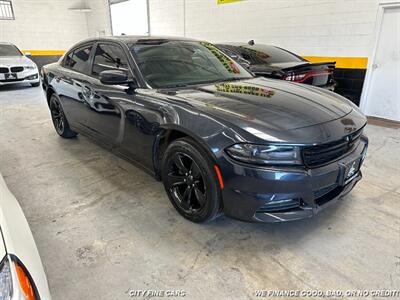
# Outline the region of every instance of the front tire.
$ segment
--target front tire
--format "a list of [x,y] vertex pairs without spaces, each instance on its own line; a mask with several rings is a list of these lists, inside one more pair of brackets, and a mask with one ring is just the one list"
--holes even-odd
[[217,217],[221,207],[221,192],[214,166],[215,164],[206,151],[204,150],[191,139],[187,138],[181,138],[171,143],[167,148],[163,156],[161,173],[164,186],[171,202],[178,212],[187,219],[193,222],[200,223],[210,221]]
[[68,122],[66,118],[60,102],[58,97],[54,94],[50,97],[49,106],[54,127],[56,131],[61,137],[66,138],[71,138],[76,137],[77,133],[70,129],[69,123]]

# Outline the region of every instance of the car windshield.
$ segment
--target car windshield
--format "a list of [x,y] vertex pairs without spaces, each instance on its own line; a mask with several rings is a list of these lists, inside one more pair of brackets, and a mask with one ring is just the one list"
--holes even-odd
[[147,40],[142,42],[138,42],[132,45],[131,50],[135,58],[140,70],[148,84],[155,88],[166,88],[181,87],[205,83],[210,83],[244,79],[253,77],[252,75],[213,45],[207,42],[185,41]]
[[265,64],[291,62],[301,62],[306,60],[295,54],[280,48],[274,46],[262,45],[256,45],[251,46],[241,46],[237,47],[237,50],[243,58],[253,65],[261,64]]
[[22,53],[20,52],[16,46],[12,45],[4,44],[0,44],[0,57],[5,56],[22,56]]

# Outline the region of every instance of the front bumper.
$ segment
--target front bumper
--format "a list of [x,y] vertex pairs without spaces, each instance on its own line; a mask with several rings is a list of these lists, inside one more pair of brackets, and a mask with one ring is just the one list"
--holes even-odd
[[25,70],[21,72],[16,73],[15,72],[16,78],[6,79],[6,74],[2,73],[0,73],[0,86],[5,85],[20,83],[28,83],[32,84],[37,83],[40,81],[38,70],[39,69],[35,69],[33,70]]
[[[360,169],[367,151],[368,139],[363,136],[355,149],[344,157],[321,167],[309,169],[302,167],[255,167],[239,163],[224,155],[219,164],[224,180],[225,187],[222,191],[224,211],[226,215],[241,220],[257,222],[279,222],[302,219],[311,217],[332,204],[345,195],[349,193],[362,176]],[[286,201],[291,198],[299,203],[297,207],[268,209],[268,205],[276,201]],[[354,168],[354,162],[357,162],[357,171],[346,179],[350,167]]]

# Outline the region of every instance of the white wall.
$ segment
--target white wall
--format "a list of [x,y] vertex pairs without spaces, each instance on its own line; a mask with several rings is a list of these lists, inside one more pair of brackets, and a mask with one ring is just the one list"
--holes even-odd
[[[82,14],[68,10],[76,1],[40,0],[13,0],[13,5],[15,20],[0,20],[0,41],[7,41],[15,44],[22,49],[38,49],[45,50],[49,49],[54,50],[65,49],[74,42],[87,36],[86,24],[86,20]],[[67,32],[66,28],[70,28]]]
[[[71,46],[77,42],[88,37],[104,34],[111,35],[111,27],[107,0],[87,0],[86,2],[79,0],[12,0],[15,17],[15,20],[0,20],[0,41],[6,41],[14,43],[21,49],[38,50],[66,50]],[[83,7],[84,5],[93,9],[88,13],[69,10],[72,8]]]
[[91,8],[91,12],[86,13],[87,22],[88,26],[88,36],[92,37],[97,36],[112,35],[111,28],[111,19],[108,0],[86,0],[87,6]]
[[255,39],[255,42],[273,44],[287,48],[302,55],[315,56],[346,56],[367,57],[372,46],[375,22],[379,0],[248,0],[229,4],[217,5],[217,0],[150,0],[151,34],[186,36],[196,38],[208,40],[212,42],[231,41],[246,42],[251,39]]

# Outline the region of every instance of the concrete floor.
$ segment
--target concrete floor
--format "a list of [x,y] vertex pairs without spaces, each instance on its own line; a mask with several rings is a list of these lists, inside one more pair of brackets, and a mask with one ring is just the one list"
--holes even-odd
[[169,202],[161,184],[145,173],[82,137],[72,140],[59,139],[53,128],[41,88],[17,87],[0,89],[0,170],[11,190],[19,200],[31,227],[45,267],[54,299],[129,299],[127,291],[131,289],[184,289],[188,299],[254,299],[254,289],[269,289],[400,289],[400,130],[370,126],[366,129],[370,139],[370,146],[364,169],[364,178],[344,200],[312,219],[282,224],[249,224],[223,217],[207,225],[193,224],[180,217]]

